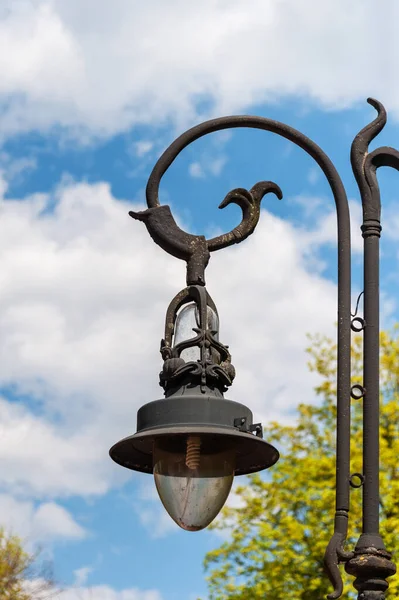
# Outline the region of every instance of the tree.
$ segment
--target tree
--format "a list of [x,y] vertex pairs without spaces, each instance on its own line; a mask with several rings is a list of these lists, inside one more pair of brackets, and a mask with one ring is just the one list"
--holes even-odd
[[[239,507],[225,507],[214,528],[228,532],[228,539],[218,548],[208,553],[205,559],[211,600],[321,600],[332,589],[323,571],[323,554],[332,533],[335,497],[336,346],[330,339],[315,335],[311,340],[309,368],[321,376],[320,384],[315,389],[322,401],[317,405],[300,404],[296,423],[290,427],[273,422],[267,427],[265,438],[281,448],[281,460],[264,475],[251,475],[236,491]],[[394,553],[399,550],[399,336],[396,328],[392,333],[382,332],[381,339],[381,532],[388,549]],[[352,405],[352,427],[351,472],[361,472],[361,400],[353,400]],[[352,489],[351,496],[350,528],[347,548],[352,549],[358,538],[361,519],[361,489]],[[361,383],[362,356],[361,337],[357,335],[353,342],[353,383]],[[392,576],[386,599],[398,598],[399,579]],[[356,598],[352,586],[353,578],[343,573],[345,584],[344,598]]]
[[42,565],[38,568],[37,561],[37,556],[30,554],[22,548],[22,544],[19,538],[15,536],[6,534],[4,530],[0,529],[0,600],[42,600],[52,597],[54,593],[54,588],[46,568]]

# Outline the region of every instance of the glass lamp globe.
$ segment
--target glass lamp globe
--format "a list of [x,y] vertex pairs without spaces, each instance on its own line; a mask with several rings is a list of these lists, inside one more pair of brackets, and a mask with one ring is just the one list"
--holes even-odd
[[202,442],[200,435],[183,436],[174,442],[169,440],[167,444],[159,440],[154,445],[154,477],[157,490],[163,505],[173,520],[182,528],[188,531],[198,531],[207,527],[215,518],[223,506],[230,492],[234,475],[234,450],[221,450],[208,455],[201,450]]

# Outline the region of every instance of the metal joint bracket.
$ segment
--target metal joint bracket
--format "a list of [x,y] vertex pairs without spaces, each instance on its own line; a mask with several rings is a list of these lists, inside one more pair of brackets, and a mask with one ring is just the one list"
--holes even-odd
[[263,428],[261,423],[247,425],[247,417],[242,417],[234,419],[234,427],[238,428],[240,431],[248,433],[255,433],[256,437],[263,438]]

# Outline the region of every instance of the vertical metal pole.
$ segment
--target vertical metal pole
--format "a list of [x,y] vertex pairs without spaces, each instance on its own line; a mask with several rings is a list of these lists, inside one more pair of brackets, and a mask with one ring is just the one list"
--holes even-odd
[[362,229],[364,240],[364,317],[365,321],[364,338],[364,382],[365,394],[363,400],[363,473],[364,477],[363,498],[363,535],[373,536],[372,545],[384,550],[384,545],[379,535],[379,393],[379,240],[381,228],[379,222],[369,222],[363,224]]
[[332,592],[326,597],[330,600],[337,600],[343,592],[343,583],[341,574],[338,566],[340,561],[351,558],[353,554],[346,552],[344,548],[348,529],[349,506],[350,450],[350,430],[351,426],[350,395],[351,363],[350,363],[351,315],[350,311],[351,293],[350,229],[350,221],[344,204],[337,210],[338,224],[338,333],[337,356],[337,417],[336,440],[336,507],[334,521],[334,532],[325,551],[324,564],[326,572],[334,588]]
[[379,412],[380,408],[379,387],[379,346],[379,241],[381,230],[380,220],[367,218],[369,208],[366,203],[362,228],[364,243],[364,315],[365,323],[363,347],[364,354],[363,381],[365,392],[363,399],[363,518],[362,533],[355,548],[355,556],[346,565],[346,570],[357,578],[353,584],[359,592],[358,600],[384,600],[388,584],[386,578],[395,573],[396,567],[390,560],[391,556],[387,551],[379,532]]
[[369,98],[369,103],[377,109],[378,117],[357,135],[352,145],[351,154],[352,167],[360,190],[363,212],[362,234],[364,239],[364,316],[365,322],[363,346],[364,357],[363,380],[364,389],[363,406],[363,519],[362,532],[355,549],[354,557],[347,562],[345,567],[347,572],[356,577],[354,584],[359,593],[358,600],[385,600],[385,593],[389,585],[386,579],[396,573],[396,567],[391,561],[391,556],[386,550],[379,532],[379,415],[380,410],[379,369],[380,356],[379,327],[379,242],[381,231],[380,219],[381,213],[380,193],[376,176],[376,169],[381,166],[389,166],[399,169],[399,153],[393,148],[382,147],[369,154],[368,145],[386,124],[386,112],[381,103]]

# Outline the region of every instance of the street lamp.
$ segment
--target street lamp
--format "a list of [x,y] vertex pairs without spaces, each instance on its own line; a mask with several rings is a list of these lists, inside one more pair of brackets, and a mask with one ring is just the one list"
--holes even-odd
[[[137,417],[137,432],[114,445],[109,452],[113,460],[129,469],[154,474],[156,487],[166,510],[180,527],[193,531],[203,529],[214,519],[226,501],[234,476],[256,472],[273,466],[279,458],[279,452],[264,439],[261,423],[254,424],[251,411],[245,405],[225,399],[223,395],[232,383],[235,373],[228,347],[219,341],[219,320],[216,307],[205,287],[205,270],[212,252],[242,241],[253,232],[259,220],[261,200],[268,192],[282,198],[281,189],[271,181],[260,181],[249,190],[238,188],[228,193],[219,208],[235,203],[242,209],[242,222],[230,232],[208,240],[203,236],[187,234],[178,227],[168,206],[159,204],[158,191],[162,176],[185,147],[206,134],[230,128],[256,128],[278,134],[305,150],[319,165],[329,182],[336,206],[338,233],[337,433],[336,454],[336,508],[333,534],[325,554],[325,568],[335,590],[327,597],[332,600],[341,597],[343,586],[338,563],[345,563],[345,570],[354,576],[359,600],[384,600],[388,577],[397,571],[379,533],[379,281],[380,195],[375,171],[382,165],[399,169],[399,152],[389,147],[378,148],[369,154],[368,145],[386,124],[386,111],[379,101],[367,99],[378,112],[378,116],[355,137],[351,150],[351,163],[360,192],[363,210],[362,234],[364,239],[364,317],[351,317],[350,217],[346,191],[332,162],[315,143],[298,131],[277,121],[255,116],[235,116],[213,119],[192,128],[175,140],[158,160],[149,178],[146,190],[148,210],[129,213],[133,218],[144,222],[153,240],[166,252],[187,262],[187,286],[172,301],[167,310],[164,337],[160,345],[164,365],[159,377],[166,398],[148,403],[139,409]],[[363,473],[350,474],[350,398],[363,398]],[[363,487],[363,515],[362,532],[354,551],[345,550],[348,525],[350,487]],[[364,332],[364,368],[363,385],[350,386],[350,352],[351,330]]]

